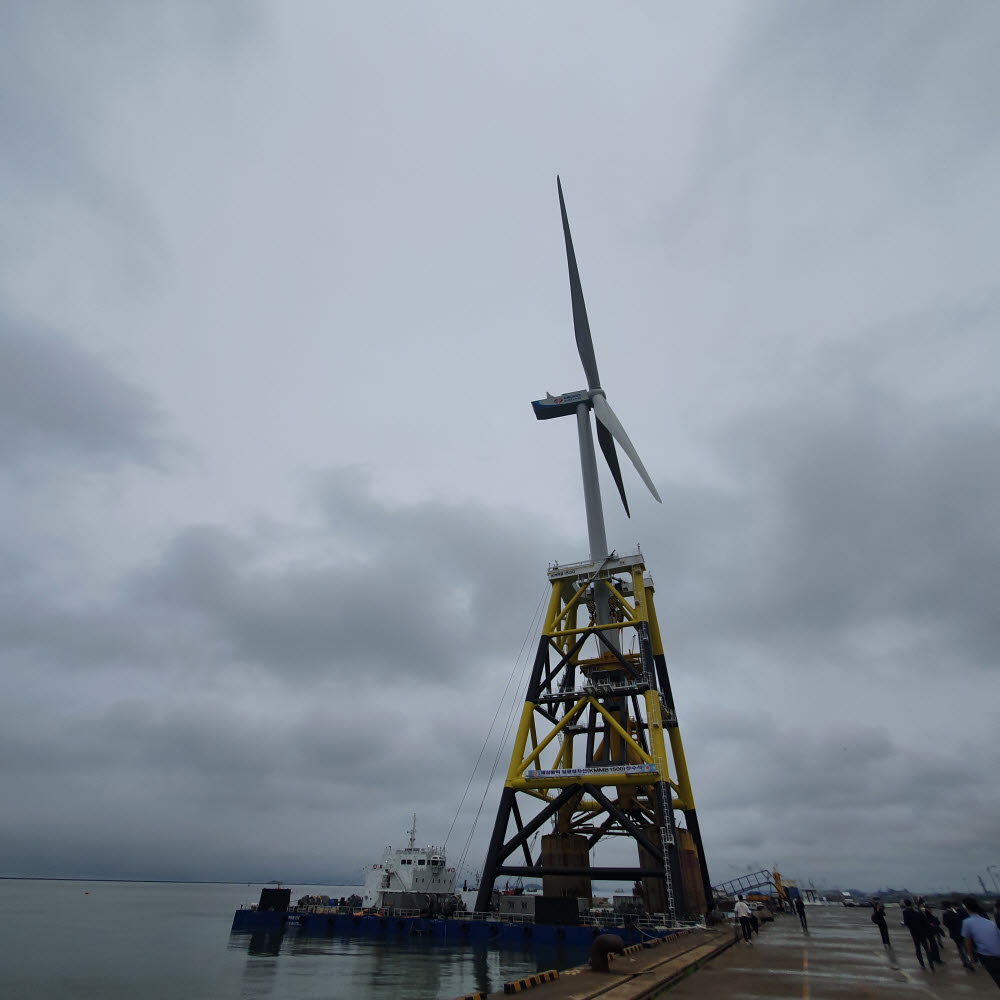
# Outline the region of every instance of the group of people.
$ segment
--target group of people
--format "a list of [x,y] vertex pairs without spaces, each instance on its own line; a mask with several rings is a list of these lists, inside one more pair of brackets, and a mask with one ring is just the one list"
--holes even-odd
[[[744,941],[752,945],[752,935],[759,932],[759,922],[757,916],[744,899],[743,895],[739,895],[734,908],[734,919],[741,929]],[[793,907],[798,915],[803,930],[808,932],[805,910],[801,897],[795,896]]]
[[[943,911],[939,920],[931,905],[920,898],[915,903],[909,899],[903,899],[902,923],[910,933],[920,967],[933,969],[943,963],[941,948],[947,935],[954,942],[963,966],[973,972],[977,963],[988,972],[1000,988],[1000,927],[986,916],[975,897],[967,896],[960,904],[950,901],[942,902]],[[871,919],[879,928],[884,947],[891,947],[884,904],[875,901]]]
[[[940,919],[934,912],[934,907],[922,898],[902,900],[902,924],[910,933],[918,962],[923,970],[929,966],[931,971],[943,963],[941,948],[947,936],[953,941],[964,968],[974,972],[977,965],[986,970],[1000,988],[1000,899],[995,907],[994,920],[989,919],[974,896],[966,896],[960,903],[945,901],[941,903],[942,913]],[[752,934],[758,931],[758,920],[741,894],[734,907],[734,918],[741,928],[744,942],[752,945]],[[884,948],[891,948],[886,910],[882,902],[874,901],[871,921],[878,926]],[[793,905],[804,931],[808,932],[804,907],[801,898],[796,895]]]

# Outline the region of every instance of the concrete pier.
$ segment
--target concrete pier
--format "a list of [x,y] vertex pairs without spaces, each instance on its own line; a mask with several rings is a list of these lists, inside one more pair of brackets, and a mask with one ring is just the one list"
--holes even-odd
[[[698,930],[686,931],[664,940],[650,941],[648,948],[638,945],[629,947],[624,955],[612,955],[611,972],[595,972],[587,966],[561,971],[557,979],[534,986],[530,991],[531,1000],[592,1000],[599,997],[603,1000],[638,1000],[656,995],[670,984],[682,978],[699,965],[733,946],[732,930],[728,927],[720,930]],[[489,994],[488,1000],[500,1000],[505,991]]]
[[795,915],[781,915],[747,946],[741,942],[670,992],[671,1000],[696,997],[794,997],[806,1000],[865,1000],[869,998],[966,998],[997,995],[997,987],[986,972],[968,973],[963,969],[953,944],[947,938],[942,953],[945,965],[934,972],[920,970],[908,931],[900,925],[900,908],[891,905],[887,911],[892,952],[884,950],[877,927],[871,923],[869,907],[806,907],[809,934],[803,932]]
[[947,938],[941,954],[945,964],[933,973],[919,968],[908,931],[899,925],[900,911],[894,905],[887,910],[893,951],[883,949],[877,927],[870,921],[870,908],[807,907],[808,934],[803,932],[795,915],[779,915],[763,927],[750,946],[734,939],[733,930],[697,933],[617,959],[610,973],[566,969],[557,980],[528,990],[532,1000],[642,1000],[669,993],[670,1000],[721,998],[799,998],[806,1000],[858,1000],[997,997],[997,987],[986,971],[965,972],[952,942]]

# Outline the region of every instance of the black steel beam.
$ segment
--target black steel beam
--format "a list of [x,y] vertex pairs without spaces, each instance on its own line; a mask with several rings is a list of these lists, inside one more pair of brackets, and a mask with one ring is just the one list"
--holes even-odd
[[[633,678],[637,678],[641,676],[642,672],[636,668],[633,664],[625,659],[619,650],[615,648],[611,641],[605,634],[605,630],[595,629],[592,631],[597,635],[599,640],[618,662],[627,674]],[[643,624],[637,622],[637,626]]]
[[[545,676],[541,685],[541,690],[551,690],[551,684],[564,668],[572,665],[572,659],[581,649],[588,638],[588,634],[583,634],[565,654],[561,653],[554,639],[548,638],[545,662]],[[548,653],[549,646],[562,656],[554,668],[550,665]]]
[[566,787],[558,796],[547,805],[512,838],[500,847],[497,853],[498,860],[506,859],[510,854],[527,841],[534,832],[542,826],[544,822],[557,812],[559,808],[579,792],[581,785],[577,783]]
[[606,835],[614,835],[608,833],[609,828],[614,824],[616,818],[612,815],[608,815],[604,822],[588,839],[588,852],[592,849],[601,838]]
[[633,714],[636,724],[637,734],[637,742],[645,753],[650,754],[647,736],[648,726],[648,722],[644,720],[641,714],[637,696],[637,692],[631,695],[631,699],[633,710]]
[[489,911],[500,849],[506,832],[515,793],[513,789],[505,787],[502,792],[494,827],[491,837],[475,907],[477,911]]
[[711,909],[712,903],[712,887],[710,881],[700,829],[695,809],[684,810],[687,828],[692,838],[698,856],[700,872],[706,897],[706,905]]
[[[523,823],[517,802],[516,795],[512,801],[512,809],[516,826],[519,832],[523,831]],[[522,844],[526,863],[529,866],[534,863],[531,857],[526,839]]]
[[604,808],[607,813],[615,818],[619,823],[643,848],[664,866],[666,862],[661,848],[650,841],[643,830],[637,825],[595,786],[587,784],[583,786],[585,792],[589,792]]
[[542,636],[539,642],[526,694],[525,701],[535,704],[542,688],[541,680],[543,670],[548,670],[548,640],[546,636]]

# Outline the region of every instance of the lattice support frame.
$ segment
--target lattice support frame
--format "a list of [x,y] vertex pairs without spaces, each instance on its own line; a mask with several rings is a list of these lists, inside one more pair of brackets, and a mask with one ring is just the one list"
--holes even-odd
[[[672,920],[685,913],[674,814],[681,809],[696,849],[706,900],[711,901],[711,888],[653,600],[654,587],[640,554],[624,557],[610,556],[600,567],[589,563],[550,567],[551,594],[481,880],[476,910],[488,910],[497,878],[571,876],[587,879],[632,880],[661,884],[665,916]],[[561,832],[586,837],[587,864],[542,864],[541,852],[532,852],[532,839],[550,821]],[[633,866],[595,867],[589,859],[599,841],[611,837],[632,838],[646,863]],[[594,611],[597,588],[604,588],[611,610],[611,624],[598,624]]]

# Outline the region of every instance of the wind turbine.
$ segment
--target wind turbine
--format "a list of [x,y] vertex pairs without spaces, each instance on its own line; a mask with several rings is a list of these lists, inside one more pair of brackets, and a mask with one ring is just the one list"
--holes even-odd
[[[592,410],[596,420],[597,438],[616,485],[627,516],[630,514],[615,443],[619,444],[628,456],[655,500],[662,503],[654,484],[624,428],[608,402],[600,380],[579,272],[560,177],[556,178],[567,258],[576,344],[589,388],[554,396],[547,392],[545,399],[533,401],[532,405],[537,419],[544,420],[575,414],[577,421],[581,466],[591,561],[599,568],[609,556],[590,414]],[[610,623],[608,594],[605,588],[595,588],[595,604],[597,623],[602,625]]]
[[[535,919],[545,905],[549,920],[558,922],[577,912],[573,897],[590,899],[593,879],[639,882],[646,911],[667,920],[704,915],[713,898],[654,602],[654,585],[641,552],[609,554],[602,506],[591,412],[601,450],[615,480],[626,514],[630,514],[616,448],[622,447],[656,501],[661,502],[652,480],[607,399],[599,374],[561,183],[556,178],[568,267],[576,344],[588,387],[532,402],[537,420],[576,416],[590,551],[589,561],[550,565],[547,573],[551,589],[479,887],[475,910],[489,911],[496,878],[540,878],[544,886]],[[591,858],[605,837],[629,837],[637,850],[636,863],[598,866]],[[687,828],[676,827],[674,812],[684,812]],[[598,656],[588,655],[590,641],[597,641]],[[540,832],[551,821],[551,833]]]

